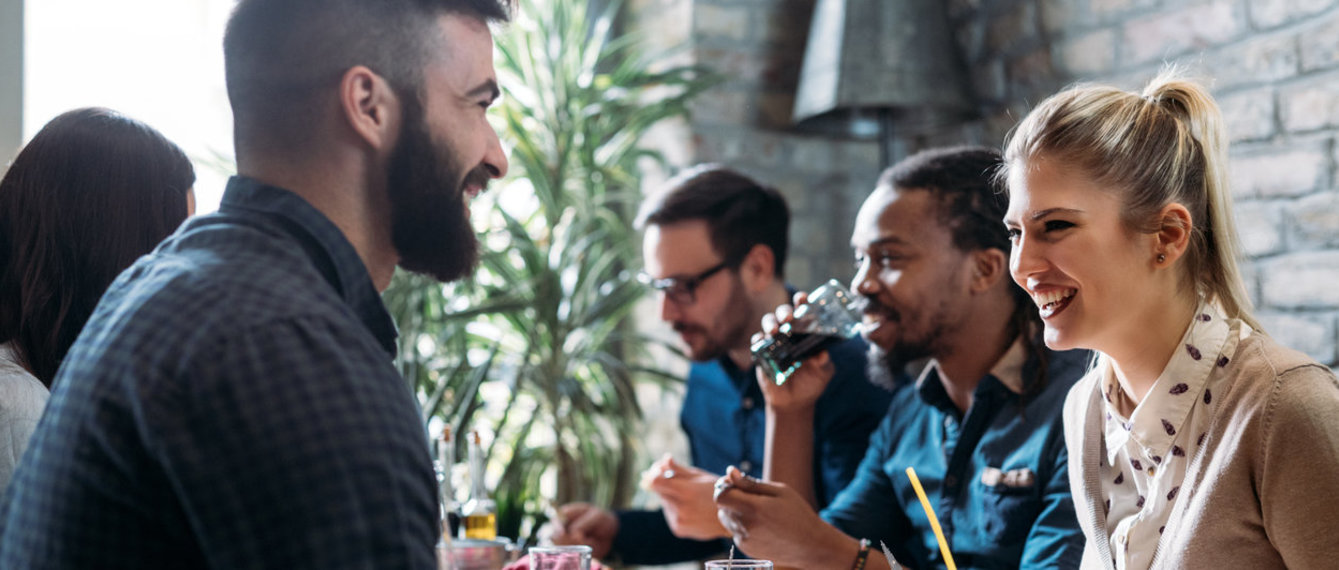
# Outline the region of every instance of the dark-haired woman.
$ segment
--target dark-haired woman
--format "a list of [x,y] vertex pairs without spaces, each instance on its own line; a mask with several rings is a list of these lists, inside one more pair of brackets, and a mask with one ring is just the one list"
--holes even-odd
[[68,111],[49,122],[17,156],[0,182],[0,490],[7,484],[40,415],[58,366],[112,280],[138,257],[149,252],[193,211],[194,169],[181,149],[151,127],[107,109],[89,108]]

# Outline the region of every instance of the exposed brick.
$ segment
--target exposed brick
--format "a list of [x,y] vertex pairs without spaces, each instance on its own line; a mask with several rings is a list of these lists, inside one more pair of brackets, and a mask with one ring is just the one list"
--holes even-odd
[[698,39],[713,38],[720,38],[737,41],[742,41],[749,38],[749,33],[751,29],[752,11],[746,7],[732,6],[700,3],[695,6],[694,21],[694,34]]
[[[1339,191],[1330,190],[1305,197],[1287,206],[1290,230],[1293,236],[1291,242],[1293,247],[1299,249],[1312,249],[1339,248]],[[1339,282],[1334,285],[1339,288]]]
[[1050,34],[1056,34],[1082,27],[1089,23],[1073,0],[1040,0],[1039,5],[1041,23],[1044,30]]
[[1255,316],[1266,332],[1282,345],[1298,350],[1323,363],[1334,364],[1336,357],[1334,318],[1328,314],[1310,315],[1283,313],[1270,311],[1263,311]]
[[1240,265],[1240,269],[1242,280],[1248,296],[1250,298],[1252,305],[1257,307],[1262,306],[1260,276],[1262,272],[1259,266],[1261,262],[1255,261],[1248,261]]
[[1330,159],[1322,148],[1292,148],[1266,153],[1232,158],[1230,169],[1234,195],[1239,199],[1250,197],[1275,197],[1304,195],[1321,186],[1325,180]]
[[1235,142],[1268,138],[1275,133],[1275,98],[1271,88],[1261,88],[1238,93],[1218,99],[1230,139]]
[[947,10],[948,16],[952,19],[958,19],[969,15],[979,10],[981,4],[981,0],[947,0]]
[[1090,5],[1092,11],[1099,20],[1105,20],[1116,14],[1128,11],[1133,5],[1132,0],[1091,0]]
[[979,100],[988,102],[1005,100],[1007,93],[1007,83],[1004,70],[1004,63],[999,60],[994,60],[984,67],[979,66],[970,72],[968,79],[972,84],[972,90]]
[[1114,66],[1116,33],[1110,29],[1104,29],[1075,37],[1060,44],[1060,58],[1065,72],[1074,75],[1089,76],[1110,72]]
[[821,137],[794,137],[790,142],[792,154],[790,160],[795,164],[814,171],[821,172],[838,169],[834,159],[835,141]]
[[704,47],[697,50],[699,61],[724,77],[728,78],[733,82],[743,82],[748,83],[759,80],[763,75],[768,63],[766,55],[755,50],[719,47]]
[[1257,28],[1271,28],[1281,24],[1301,19],[1318,13],[1333,5],[1333,0],[1252,0],[1247,3],[1251,23]]
[[984,56],[985,42],[984,24],[981,20],[971,19],[960,24],[954,32],[955,39],[965,61],[974,63]]
[[1339,288],[1334,285],[1339,282],[1339,251],[1318,252],[1305,252],[1289,254],[1261,265],[1262,298],[1264,307],[1284,309],[1339,309]]
[[1034,92],[1040,90],[1049,95],[1052,90],[1050,88],[1056,79],[1049,50],[1040,48],[1007,62],[1006,76],[1009,83],[1009,96],[1027,98]]
[[1339,93],[1335,87],[1339,77],[1329,77],[1322,81],[1309,83],[1281,90],[1280,94],[1281,114],[1284,127],[1292,133],[1339,126]]
[[1258,257],[1277,253],[1282,250],[1284,244],[1281,224],[1283,216],[1281,208],[1268,202],[1256,202],[1245,201],[1237,203],[1234,211],[1238,233],[1245,255]]
[[1303,32],[1300,39],[1302,68],[1307,71],[1331,67],[1339,62],[1339,13],[1326,16],[1315,26]]
[[1197,50],[1216,45],[1238,36],[1241,26],[1232,4],[1220,2],[1192,6],[1173,11],[1159,12],[1127,23],[1124,28],[1124,64],[1137,64],[1178,55],[1189,50]]
[[[1215,88],[1226,89],[1238,85],[1274,81],[1295,76],[1299,69],[1299,54],[1296,36],[1290,34],[1267,37],[1256,37],[1234,46],[1214,52],[1209,58],[1208,69],[1216,79]],[[1224,74],[1222,70],[1232,70]]]
[[760,95],[758,108],[757,123],[760,127],[782,129],[791,127],[792,122],[795,97],[792,93],[764,93]]
[[760,15],[764,18],[766,42],[773,45],[803,47],[807,40],[813,8],[813,2],[807,2],[803,0],[785,0],[772,9]]
[[1035,26],[1036,19],[1033,10],[1033,3],[1015,3],[1013,7],[1003,13],[996,16],[987,24],[986,43],[988,49],[994,53],[1013,53],[1020,47],[1035,44],[1037,33]]

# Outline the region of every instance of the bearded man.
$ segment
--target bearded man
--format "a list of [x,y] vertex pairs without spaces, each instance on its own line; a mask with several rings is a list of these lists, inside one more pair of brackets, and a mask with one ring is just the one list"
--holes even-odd
[[238,175],[230,180],[218,212],[189,220],[153,252],[125,271],[108,291],[59,371],[49,406],[11,484],[0,519],[0,568],[399,568],[434,569],[439,523],[434,472],[415,396],[393,366],[397,331],[380,297],[397,265],[447,281],[467,275],[476,264],[477,245],[466,214],[469,199],[507,170],[507,160],[484,112],[498,95],[489,23],[508,19],[507,0],[240,0],[229,22],[224,46],[229,98],[234,112]]
[[[1043,346],[1037,308],[1009,276],[1010,232],[1001,224],[1007,201],[992,182],[1001,160],[998,150],[960,147],[926,151],[909,157],[885,171],[857,215],[851,241],[858,270],[851,287],[866,300],[863,334],[870,344],[871,381],[896,384],[890,412],[873,436],[855,480],[819,513],[806,501],[812,457],[806,453],[814,398],[829,381],[820,356],[805,362],[786,386],[766,386],[770,437],[790,444],[773,448],[767,459],[772,482],[761,482],[732,469],[720,482],[718,516],[745,552],[785,567],[810,569],[889,568],[883,555],[869,555],[884,542],[901,562],[914,569],[946,566],[931,524],[905,471],[913,466],[929,497],[958,568],[1077,568],[1084,544],[1069,489],[1061,408],[1068,390],[1086,370],[1090,355],[1084,351],[1052,352]],[[929,359],[915,382],[894,382],[909,363]],[[763,323],[766,331],[789,319],[789,307],[781,307]]]

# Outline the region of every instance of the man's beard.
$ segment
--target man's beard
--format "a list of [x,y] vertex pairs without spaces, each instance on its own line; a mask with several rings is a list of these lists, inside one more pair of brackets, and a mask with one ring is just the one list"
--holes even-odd
[[[696,361],[710,361],[723,357],[731,350],[747,342],[750,333],[756,325],[749,323],[747,311],[728,310],[720,314],[720,319],[735,319],[719,328],[715,326],[718,322],[709,323],[706,327],[683,322],[676,322],[672,324],[674,330],[681,333],[687,331],[696,332],[705,342],[699,350],[688,345],[690,359]],[[731,274],[733,280],[729,300],[724,306],[732,308],[752,306],[737,275]],[[713,330],[722,330],[723,334],[719,337],[712,336]]]
[[392,220],[392,243],[400,258],[399,265],[407,270],[425,274],[444,282],[455,280],[472,273],[478,262],[478,241],[467,214],[463,194],[464,187],[471,185],[484,186],[491,177],[487,167],[480,165],[462,179],[452,159],[453,149],[444,144],[437,144],[429,133],[418,97],[412,96],[405,97],[403,129],[391,157],[388,172],[388,190]]
[[899,336],[891,347],[885,349],[872,342],[869,344],[867,356],[867,376],[870,382],[886,389],[891,390],[912,379],[908,377],[908,365],[933,355],[937,344],[943,333],[943,323],[933,320],[928,334],[916,339],[906,338],[905,333],[901,328],[905,323],[900,312],[879,302],[876,298],[865,297],[865,312],[882,314],[885,320],[899,327]]

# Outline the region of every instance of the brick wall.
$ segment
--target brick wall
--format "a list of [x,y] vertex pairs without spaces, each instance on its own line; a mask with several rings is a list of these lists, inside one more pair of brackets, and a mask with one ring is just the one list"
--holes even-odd
[[[1335,327],[1339,318],[1339,193],[1336,189],[1336,136],[1339,132],[1339,0],[944,0],[980,109],[974,121],[898,141],[898,155],[924,147],[965,142],[1000,145],[1007,130],[1037,102],[1074,81],[1098,81],[1135,89],[1168,62],[1175,62],[1206,78],[1222,106],[1232,142],[1232,182],[1239,225],[1247,256],[1246,273],[1260,319],[1275,338],[1333,366],[1339,362]],[[692,23],[678,38],[698,62],[712,65],[726,76],[726,82],[697,100],[693,118],[682,128],[678,164],[721,160],[780,188],[795,210],[790,278],[807,289],[830,277],[850,277],[848,238],[854,213],[874,183],[879,168],[876,145],[800,135],[789,130],[790,112],[814,0],[640,0],[641,5],[672,12]],[[647,17],[636,24],[655,37],[667,20]]]
[[1336,322],[1339,318],[1339,193],[1336,189],[1336,135],[1339,131],[1339,2],[1325,0],[950,0],[947,5],[980,102],[982,119],[946,136],[982,136],[981,141],[998,145],[1007,129],[1035,102],[1074,81],[1098,81],[1136,89],[1167,62],[1176,63],[1205,78],[1223,109],[1231,142],[1231,181],[1246,261],[1247,284],[1264,327],[1280,341],[1334,367],[1339,360],[1336,350]]

